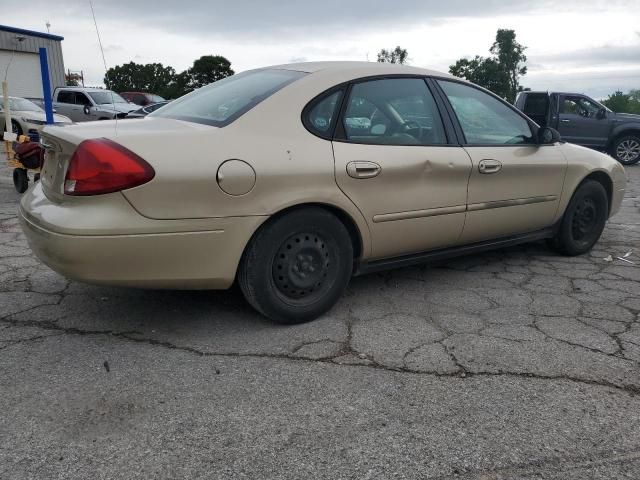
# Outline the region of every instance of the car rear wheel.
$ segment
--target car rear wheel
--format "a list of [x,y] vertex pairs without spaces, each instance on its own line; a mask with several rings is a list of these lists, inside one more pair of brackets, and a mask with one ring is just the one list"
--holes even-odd
[[18,139],[23,133],[22,129],[20,125],[16,120],[12,120],[11,123],[13,132],[17,135]]
[[238,282],[247,301],[257,310],[267,317],[279,323],[294,324],[312,320],[331,308],[344,292],[351,276],[353,265],[353,249],[349,233],[341,221],[329,212],[321,208],[305,208],[288,213],[263,226],[251,240],[242,258],[238,274]]
[[29,180],[27,170],[22,168],[15,168],[13,171],[13,181],[15,189],[19,193],[24,193],[28,188],[28,184]]
[[620,163],[627,166],[637,164],[640,160],[640,137],[633,135],[627,135],[616,140],[613,147],[613,155]]
[[564,254],[573,256],[587,253],[599,239],[604,228],[609,213],[608,197],[604,187],[599,182],[592,180],[586,180],[575,192],[564,214],[558,233],[551,243],[559,251]]

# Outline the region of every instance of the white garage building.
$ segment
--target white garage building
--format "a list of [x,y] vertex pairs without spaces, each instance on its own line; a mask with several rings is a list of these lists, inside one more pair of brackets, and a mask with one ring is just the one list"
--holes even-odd
[[65,86],[65,75],[61,44],[63,37],[55,35],[12,27],[0,25],[0,81],[4,79],[7,66],[11,62],[8,72],[7,80],[9,85],[9,94],[15,96],[43,99],[43,94],[40,67],[39,48],[46,47],[52,92],[55,87]]

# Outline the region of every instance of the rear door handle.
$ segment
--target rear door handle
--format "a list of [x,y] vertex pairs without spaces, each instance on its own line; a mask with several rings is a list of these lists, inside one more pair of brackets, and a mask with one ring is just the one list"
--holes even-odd
[[570,123],[570,120],[568,119],[561,119],[560,122],[563,123]]
[[351,177],[361,179],[373,178],[380,174],[382,168],[376,163],[368,161],[354,161],[348,163],[346,167],[347,174]]
[[502,167],[502,163],[500,161],[492,159],[484,159],[479,162],[478,169],[481,174],[489,174],[496,173],[500,171]]

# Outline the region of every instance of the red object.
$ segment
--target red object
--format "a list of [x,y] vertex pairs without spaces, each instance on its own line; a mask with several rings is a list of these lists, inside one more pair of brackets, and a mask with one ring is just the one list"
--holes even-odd
[[66,195],[83,196],[96,195],[114,192],[138,186],[148,182],[154,178],[156,172],[144,159],[122,146],[110,140],[102,138],[82,141],[72,156],[66,175],[64,190]]
[[32,169],[36,169],[41,168],[44,160],[44,149],[36,142],[26,142],[24,143],[20,143],[15,149],[16,158],[25,168]]

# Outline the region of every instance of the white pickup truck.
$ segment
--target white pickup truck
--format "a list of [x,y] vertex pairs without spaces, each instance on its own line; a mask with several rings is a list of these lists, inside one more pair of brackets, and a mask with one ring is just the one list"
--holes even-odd
[[75,122],[80,122],[121,118],[126,117],[127,113],[140,109],[138,105],[129,102],[113,91],[96,88],[74,87],[59,87],[54,90],[53,97],[53,107],[56,112],[60,114],[68,117]]

